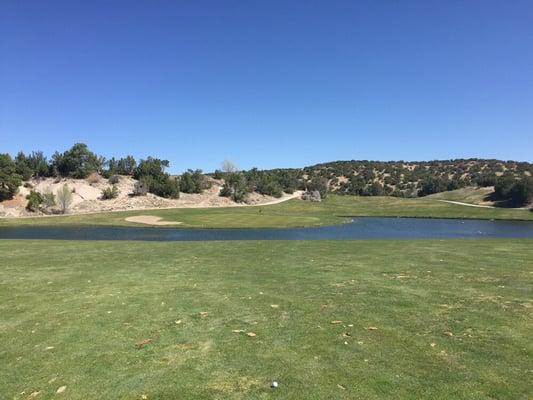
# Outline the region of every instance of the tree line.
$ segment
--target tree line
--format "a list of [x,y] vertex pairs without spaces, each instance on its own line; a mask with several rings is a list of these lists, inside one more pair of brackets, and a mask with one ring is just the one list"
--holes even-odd
[[[220,195],[228,197],[238,202],[244,201],[251,192],[277,197],[299,190],[318,192],[323,199],[330,192],[342,195],[416,197],[452,190],[468,186],[495,186],[495,198],[514,205],[527,204],[533,200],[533,164],[523,162],[475,159],[459,159],[423,162],[413,162],[397,161],[383,162],[360,160],[330,162],[302,168],[262,170],[255,168],[240,171],[231,161],[225,161],[221,169],[207,175],[215,179],[225,179]],[[0,200],[11,198],[23,180],[44,177],[67,177],[83,179],[94,173],[98,173],[114,182],[113,176],[128,175],[138,180],[133,194],[142,195],[149,192],[162,197],[177,198],[180,193],[199,193],[210,188],[212,182],[200,169],[188,170],[179,176],[172,176],[166,171],[170,165],[168,160],[151,157],[137,161],[133,156],[106,159],[94,153],[84,143],[77,143],[65,152],[55,152],[50,160],[39,151],[26,154],[19,152],[13,159],[7,154],[0,154]],[[103,198],[112,198],[115,194],[110,188]]]
[[[55,152],[49,160],[41,151],[35,151],[29,154],[19,153],[13,158],[8,154],[0,154],[0,200],[10,199],[14,196],[22,182],[34,178],[43,178],[47,177],[85,179],[95,173],[109,179],[110,184],[118,183],[116,177],[120,175],[131,176],[138,180],[133,195],[139,195],[149,193],[168,198],[178,198],[180,192],[191,193],[198,193],[209,187],[209,182],[201,170],[189,170],[180,177],[171,176],[166,170],[170,165],[169,161],[153,157],[148,157],[137,162],[134,157],[130,155],[120,159],[113,158],[107,159],[92,152],[85,143],[77,143],[64,152]],[[116,191],[112,187],[103,194],[103,198],[109,198],[116,197]]]

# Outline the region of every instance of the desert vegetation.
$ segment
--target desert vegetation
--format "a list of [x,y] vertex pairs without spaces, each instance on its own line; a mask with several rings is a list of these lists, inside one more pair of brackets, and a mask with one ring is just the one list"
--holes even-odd
[[[342,161],[320,164],[300,169],[278,169],[262,171],[255,169],[241,172],[246,182],[242,185],[245,191],[257,191],[274,195],[279,194],[280,190],[289,193],[297,189],[311,191],[318,190],[323,198],[330,192],[342,195],[371,196],[420,197],[466,187],[496,187],[493,199],[510,206],[523,206],[533,202],[533,164],[525,162],[474,159],[451,160],[422,162],[410,162]],[[223,172],[219,171],[213,175],[221,177],[225,176]]]
[[[220,182],[220,196],[226,197],[235,202],[246,202],[252,193],[279,198],[285,193],[290,194],[298,190],[305,191],[304,199],[319,201],[327,198],[328,194],[366,196],[388,196],[408,198],[422,197],[469,187],[494,188],[487,196],[494,204],[505,207],[523,207],[533,202],[533,165],[525,162],[473,159],[467,159],[421,162],[336,161],[302,168],[261,170],[254,168],[241,171],[233,161],[225,160],[220,169],[206,175],[201,169],[189,169],[177,177],[167,172],[170,161],[150,156],[137,161],[132,155],[107,159],[91,151],[86,144],[78,143],[63,152],[55,152],[49,161],[39,150],[28,154],[20,152],[13,158],[8,154],[0,154],[0,201],[13,198],[22,183],[34,179],[52,177],[58,180],[68,178],[83,179],[92,184],[108,178],[110,187],[102,189],[101,200],[116,198],[118,194],[114,188],[122,175],[136,180],[130,195],[143,196],[150,193],[162,198],[177,199],[181,193],[198,194],[210,189],[214,181]],[[27,210],[38,210],[39,197],[33,193]]]

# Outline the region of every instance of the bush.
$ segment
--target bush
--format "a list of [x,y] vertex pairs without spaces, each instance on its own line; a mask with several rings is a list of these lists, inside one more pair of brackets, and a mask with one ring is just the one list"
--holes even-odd
[[488,187],[493,186],[496,184],[497,180],[497,176],[494,174],[484,174],[479,176],[475,179],[475,183],[480,187]]
[[91,185],[94,184],[98,183],[101,179],[101,177],[98,173],[94,172],[87,177],[87,182],[91,184]]
[[328,180],[325,178],[321,177],[317,177],[312,180],[306,184],[306,191],[310,192],[317,191],[320,193],[321,199],[325,199],[327,197],[329,189]]
[[61,213],[65,214],[68,210],[72,202],[73,197],[71,189],[69,188],[67,184],[65,184],[58,190],[57,195],[57,202],[60,208]]
[[226,179],[219,196],[227,197],[231,198],[234,202],[243,202],[250,190],[246,180],[242,173],[235,172],[233,173],[229,173],[226,175]]
[[207,189],[211,188],[211,183],[203,173],[200,169],[194,170],[189,169],[181,175],[180,182],[180,191],[186,193],[200,193]]
[[447,190],[447,182],[440,178],[429,177],[422,181],[420,190],[417,192],[420,197],[436,193],[443,192]]
[[49,191],[42,194],[42,203],[46,208],[50,208],[55,206],[56,205],[55,196],[51,191]]
[[503,175],[497,179],[496,183],[494,188],[496,197],[501,200],[509,199],[511,192],[512,188],[516,182],[516,179],[511,175]]
[[112,175],[108,180],[109,183],[113,185],[119,183],[120,179],[120,176],[118,175]]
[[102,197],[101,195],[102,200],[107,200],[117,198],[119,193],[118,188],[114,185],[111,186],[102,190]]
[[11,199],[17,191],[21,183],[21,177],[16,171],[16,167],[15,163],[8,154],[0,154],[0,201]]
[[135,182],[133,192],[132,194],[135,196],[145,196],[148,192],[149,185],[145,178],[141,178],[139,181]]
[[224,178],[224,174],[221,170],[217,169],[213,174],[213,179],[220,180]]
[[272,177],[265,175],[263,175],[257,184],[256,189],[257,192],[265,195],[269,195],[278,198],[282,196],[282,187],[278,182],[274,181]]
[[311,191],[306,191],[306,192],[302,194],[302,200],[304,200],[314,202],[320,202],[321,200],[321,196],[319,191],[318,190],[315,190]]
[[149,180],[149,192],[161,197],[170,198],[179,198],[179,192],[180,192],[178,180],[167,175],[168,176],[158,179],[153,179],[153,178]]
[[526,205],[533,201],[533,180],[532,176],[527,178],[524,178],[517,182],[511,187],[509,195],[509,200],[512,204],[520,206]]
[[43,196],[38,192],[32,190],[29,195],[27,195],[28,202],[26,206],[26,209],[34,212],[39,210],[43,201]]
[[145,160],[141,160],[135,172],[134,177],[140,181],[143,181],[143,185],[146,185],[147,191],[161,197],[172,198],[179,198],[179,184],[177,179],[164,172],[165,168],[169,167],[169,162],[166,160],[162,160],[150,157]]

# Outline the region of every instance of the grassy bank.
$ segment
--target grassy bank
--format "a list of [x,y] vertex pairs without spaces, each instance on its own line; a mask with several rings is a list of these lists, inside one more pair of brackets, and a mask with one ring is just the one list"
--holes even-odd
[[296,200],[269,206],[198,209],[174,209],[119,212],[80,215],[11,219],[0,219],[0,226],[39,225],[104,225],[127,226],[147,226],[124,221],[127,217],[137,215],[152,215],[161,217],[166,221],[181,221],[181,227],[232,228],[237,227],[291,227],[329,225],[346,221],[345,216],[389,216],[412,217],[455,218],[500,219],[514,219],[533,220],[533,212],[521,209],[485,209],[445,203],[432,199],[423,198],[413,199],[406,199],[390,197],[371,197],[337,196],[333,195],[320,203],[313,203]]
[[[530,393],[532,341],[533,240],[462,241],[286,242],[225,242],[193,243],[0,241],[2,264],[0,271],[0,392],[5,399],[27,399],[34,392],[37,399],[67,398],[150,399],[260,398],[471,399],[526,399]],[[276,392],[268,387],[274,379],[281,383]],[[63,395],[55,394],[63,386]]]

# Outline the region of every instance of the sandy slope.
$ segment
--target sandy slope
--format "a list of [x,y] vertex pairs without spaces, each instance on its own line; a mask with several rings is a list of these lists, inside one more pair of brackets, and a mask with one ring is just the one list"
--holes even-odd
[[[66,183],[73,192],[73,200],[68,214],[83,214],[110,211],[141,210],[169,208],[199,208],[222,207],[240,207],[244,206],[276,204],[291,199],[300,197],[301,191],[290,195],[284,194],[280,199],[255,193],[250,194],[246,203],[237,203],[228,198],[219,196],[223,181],[213,180],[213,187],[200,194],[191,194],[181,193],[179,199],[166,199],[150,194],[145,196],[133,197],[129,195],[133,192],[135,180],[127,176],[122,176],[116,185],[119,191],[118,197],[110,200],[100,200],[102,190],[110,186],[107,179],[102,178],[95,182],[89,182],[85,180],[48,178],[39,180],[32,180],[30,183],[37,192],[44,193],[49,192],[56,193]],[[13,217],[36,216],[40,213],[28,212],[25,208],[27,201],[25,197],[31,190],[21,185],[18,195],[12,200],[0,203],[0,217]]]

